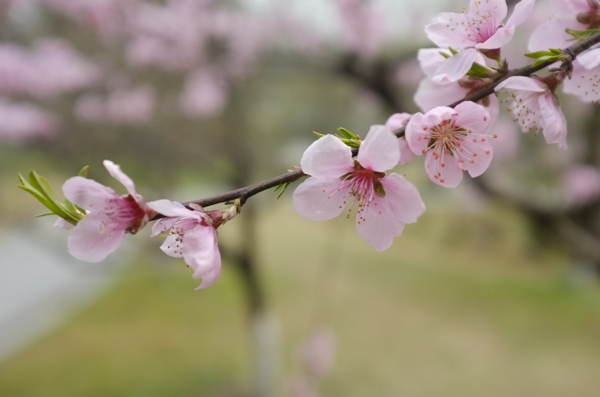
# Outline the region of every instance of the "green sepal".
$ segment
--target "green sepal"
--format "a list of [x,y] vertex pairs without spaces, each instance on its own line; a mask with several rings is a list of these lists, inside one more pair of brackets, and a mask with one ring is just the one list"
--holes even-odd
[[454,49],[455,48],[449,47],[448,48],[449,50],[452,55],[454,55],[458,54],[459,51]]
[[485,78],[490,77],[491,74],[494,73],[494,70],[478,63],[474,61],[470,69],[467,73],[468,76],[478,77]]
[[85,165],[79,172],[78,175],[79,176],[86,178],[87,178],[87,174],[89,167],[89,165]]
[[340,138],[338,137],[343,143],[350,147],[355,148],[359,148],[361,143],[361,141],[357,139],[346,139]]
[[315,131],[313,131],[313,134],[319,137],[324,137],[325,135],[326,134],[322,134]]
[[343,136],[347,139],[359,140],[359,137],[354,134],[348,130],[342,127],[336,129],[341,132]]
[[599,32],[600,32],[600,29],[594,29],[578,30],[567,28],[565,32],[571,35],[576,40],[583,40]]

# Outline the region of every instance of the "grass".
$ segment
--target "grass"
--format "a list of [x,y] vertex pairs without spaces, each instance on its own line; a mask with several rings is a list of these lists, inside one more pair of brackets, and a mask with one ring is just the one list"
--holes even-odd
[[[428,212],[418,224],[409,225],[390,250],[377,254],[356,235],[352,221],[343,219],[317,224],[297,218],[289,207],[281,205],[263,212],[259,226],[261,270],[271,312],[279,321],[282,342],[281,377],[277,395],[284,395],[283,381],[299,368],[293,357],[298,344],[312,331],[323,325],[332,328],[338,340],[335,369],[321,384],[322,396],[596,396],[600,363],[600,293],[595,289],[576,288],[566,281],[565,256],[558,250],[538,248],[519,217],[502,208],[470,214],[455,210],[444,213]],[[216,285],[205,291],[193,291],[197,284],[182,262],[154,253],[144,255],[106,296],[51,334],[0,365],[0,396],[245,396],[252,387],[252,347],[242,291],[235,269],[225,263],[223,276]],[[240,238],[233,221],[222,229],[221,238],[226,245]]]

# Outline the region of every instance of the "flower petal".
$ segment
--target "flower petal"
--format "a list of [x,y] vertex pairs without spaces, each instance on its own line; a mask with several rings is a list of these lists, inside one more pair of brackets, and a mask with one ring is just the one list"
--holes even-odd
[[546,86],[542,83],[535,79],[529,77],[521,76],[514,76],[505,80],[498,85],[495,89],[496,93],[497,92],[503,89],[510,90],[537,92],[542,93],[546,91]]
[[592,69],[587,69],[580,64],[578,60],[576,60],[572,63],[573,69],[571,79],[566,79],[563,83],[563,91],[566,93],[576,95],[586,102],[596,102],[600,100],[600,66]]
[[396,218],[385,196],[378,196],[367,206],[363,206],[361,212],[358,213],[356,219],[356,225],[359,235],[379,252],[389,248],[393,242],[393,238],[401,235],[405,225]]
[[475,45],[476,43],[474,39],[464,34],[464,29],[461,27],[469,24],[468,17],[463,13],[455,13],[445,12],[437,15],[430,24],[425,26],[425,31],[428,38],[439,47],[445,48],[450,47],[458,49]]
[[108,255],[120,247],[125,234],[125,230],[112,228],[110,223],[108,223],[103,213],[92,213],[87,215],[72,229],[68,239],[68,252],[76,258],[85,261],[95,263],[100,262],[105,259]]
[[331,219],[338,216],[344,209],[349,192],[340,190],[341,181],[339,178],[331,179],[323,179],[311,177],[306,180],[297,187],[293,194],[293,201],[294,207],[298,214],[307,219],[315,221],[322,221]]
[[409,162],[417,156],[410,148],[407,142],[405,137],[402,137],[398,138],[398,143],[400,150],[401,154],[399,163],[397,164],[403,165],[407,164]]
[[444,61],[436,71],[432,80],[439,83],[444,81],[446,79],[451,82],[457,81],[464,76],[471,68],[479,53],[474,49],[468,48],[452,56]]
[[339,139],[333,135],[325,135],[314,142],[307,148],[302,157],[301,162],[301,167],[303,172],[309,175],[320,178],[337,178],[352,170],[353,165],[352,152],[350,148]]
[[76,205],[87,210],[91,210],[97,207],[101,209],[104,206],[103,203],[110,199],[119,197],[114,190],[99,183],[93,180],[85,178],[80,176],[76,176],[68,179],[63,185],[62,189],[64,194],[67,199]]
[[473,177],[479,176],[486,171],[490,164],[493,156],[493,149],[490,142],[485,138],[481,138],[479,137],[475,138],[468,136],[461,143],[461,149],[463,149],[463,153],[468,153],[463,157],[461,156],[459,161],[458,156],[454,158],[457,163],[457,167],[468,170],[469,174]]
[[486,130],[490,123],[490,116],[483,106],[470,101],[465,101],[456,106],[455,110],[457,114],[455,121],[456,125],[470,131],[477,133],[481,133]]
[[423,154],[427,150],[428,140],[428,131],[429,125],[424,124],[424,115],[421,113],[416,113],[409,121],[406,127],[405,137],[409,146],[411,150],[415,155],[419,155]]
[[179,234],[171,234],[166,237],[163,243],[160,248],[164,253],[172,257],[179,258],[183,257],[183,244],[181,240]]
[[393,173],[380,180],[385,192],[385,197],[395,218],[403,223],[413,223],[425,212],[425,206],[416,187],[402,176],[395,173]]
[[480,49],[496,49],[501,48],[510,42],[514,35],[515,30],[515,26],[504,26],[498,28],[495,33],[484,42],[479,44],[475,45],[475,48]]
[[136,199],[137,195],[133,181],[126,174],[121,171],[120,166],[109,160],[104,160],[103,164],[111,176],[124,185],[127,191],[132,197]]
[[363,167],[374,171],[383,172],[392,168],[397,165],[400,159],[400,151],[397,142],[397,137],[386,126],[380,125],[372,125],[366,137],[360,146],[357,158],[358,161]]
[[412,116],[411,114],[407,113],[396,113],[391,116],[388,119],[384,125],[392,131],[405,127],[408,122]]
[[468,89],[460,87],[460,85],[456,83],[436,83],[428,79],[423,79],[420,83],[418,88],[414,96],[415,103],[420,107],[422,111],[426,112],[438,106],[443,106],[454,102],[465,97],[469,91]]
[[577,57],[577,61],[586,69],[593,69],[600,65],[600,49],[593,49],[582,54]]
[[550,144],[557,143],[560,149],[567,149],[566,135],[567,137],[567,126],[565,117],[560,107],[553,101],[558,100],[551,94],[540,96],[539,100],[541,115],[540,125],[541,125],[546,142]]
[[[447,153],[442,153],[438,150],[428,150],[425,161],[425,170],[431,181],[443,187],[452,188],[457,186],[463,180],[463,171],[456,163],[451,155]],[[439,155],[435,157],[434,152]]]
[[193,278],[203,278],[202,284],[196,289],[206,288],[213,284],[220,275],[221,265],[220,253],[217,245],[215,228],[199,225],[191,229],[187,230],[183,238],[183,256],[185,261],[194,271]]
[[183,204],[165,199],[162,199],[147,203],[148,207],[160,214],[161,214],[167,217],[179,217],[186,218],[201,219],[201,214],[197,211],[193,211],[185,207]]
[[560,14],[560,15],[549,20],[539,25],[529,38],[528,47],[528,51],[540,51],[547,50],[550,48],[565,48],[573,44],[573,37],[565,31],[568,27],[575,30],[583,30],[587,28],[586,26],[576,21],[576,19],[571,15]]
[[515,6],[513,11],[511,15],[504,25],[508,27],[512,26],[514,27],[519,26],[525,22],[530,16],[533,10],[535,0],[522,0]]

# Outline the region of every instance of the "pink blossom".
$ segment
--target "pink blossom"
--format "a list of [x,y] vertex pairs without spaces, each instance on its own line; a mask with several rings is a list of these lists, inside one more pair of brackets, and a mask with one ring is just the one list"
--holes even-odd
[[167,255],[178,258],[183,257],[187,265],[194,271],[193,278],[202,278],[201,285],[195,289],[201,289],[209,287],[218,279],[221,269],[221,258],[217,242],[217,235],[215,219],[204,211],[200,206],[192,204],[193,211],[179,203],[166,200],[159,200],[148,204],[157,212],[167,217],[156,222],[152,229],[152,237],[163,233],[167,236],[161,248]]
[[360,147],[357,158],[353,160],[351,149],[333,135],[325,135],[309,146],[303,155],[301,161],[302,170],[311,177],[298,186],[293,195],[294,207],[301,216],[309,220],[320,221],[331,219],[341,214],[350,200],[351,209],[358,204],[356,224],[359,235],[379,252],[390,247],[395,236],[400,236],[406,223],[414,223],[424,211],[425,207],[416,188],[402,176],[394,173],[386,176],[384,172],[396,166],[400,159],[400,149],[396,137],[387,127],[378,125],[371,127]]
[[[435,82],[431,80],[435,75],[436,70],[444,63],[446,59],[441,53],[451,55],[449,51],[437,48],[429,48],[427,49],[420,49],[417,56],[420,66],[427,76],[421,82],[414,96],[415,103],[420,107],[422,111],[426,112],[438,106],[445,106],[461,99],[470,93],[476,91],[489,83],[489,79],[484,79],[477,77],[465,76],[456,81],[449,81],[446,79],[440,82]],[[485,107],[490,114],[492,122],[496,119],[499,113],[499,103],[495,95],[491,95],[477,102],[477,103]],[[475,61],[481,65],[486,66],[485,58],[481,54],[477,54]]]
[[534,0],[523,0],[517,4],[510,18],[504,23],[502,22],[508,12],[505,0],[471,0],[468,12],[456,13],[442,13],[435,17],[433,21],[425,27],[428,38],[440,47],[445,48],[451,47],[457,50],[463,50],[449,58],[437,69],[433,80],[439,82],[445,79],[452,81],[458,80],[468,72],[476,58],[478,50],[486,52],[499,49],[506,45],[513,37],[516,27],[522,24],[529,16],[533,8]]
[[600,101],[600,49],[596,48],[579,55],[577,59],[573,62],[573,71],[570,79],[565,80],[563,89],[565,93],[576,95],[586,102],[595,102]]
[[592,29],[596,29],[600,27],[600,3],[596,0],[551,0],[550,3],[555,16],[546,22],[539,25],[530,37],[528,47],[530,51],[535,51],[546,50],[550,48],[564,48],[572,45],[574,39],[572,35],[566,32],[566,29],[581,30]]
[[427,154],[425,161],[425,170],[430,179],[437,184],[446,187],[456,187],[462,180],[464,171],[468,171],[473,178],[482,174],[489,166],[494,155],[487,131],[490,121],[489,113],[481,106],[472,102],[462,102],[453,109],[448,107],[436,107],[425,114],[417,113],[410,120],[406,128],[406,138],[412,151],[417,154]]
[[134,88],[114,90],[108,97],[106,103],[106,116],[109,121],[118,124],[139,125],[147,122],[152,118],[156,104],[156,92],[153,87],[146,85],[135,87]]
[[92,180],[78,176],[68,179],[63,186],[63,192],[66,198],[76,205],[88,211],[81,221],[72,229],[68,241],[68,250],[70,254],[81,260],[89,262],[101,262],[105,257],[119,248],[126,232],[134,234],[144,226],[156,214],[136,192],[134,182],[121,171],[120,167],[109,160],[105,160],[103,164],[109,173],[126,188],[127,194],[120,196],[112,189]]
[[[412,116],[411,114],[407,113],[396,113],[389,117],[384,125],[392,131],[398,130],[396,129],[404,128]],[[404,165],[417,156],[417,155],[413,153],[408,144],[405,137],[399,137],[398,141],[401,153],[399,163],[400,165]]]
[[502,91],[509,93],[512,102],[512,106],[509,110],[524,132],[534,129],[543,129],[543,133],[547,143],[557,143],[560,148],[567,148],[566,140],[567,130],[566,120],[560,107],[558,99],[553,93],[546,83],[538,79],[529,77],[513,76],[500,83],[495,89],[497,92]]

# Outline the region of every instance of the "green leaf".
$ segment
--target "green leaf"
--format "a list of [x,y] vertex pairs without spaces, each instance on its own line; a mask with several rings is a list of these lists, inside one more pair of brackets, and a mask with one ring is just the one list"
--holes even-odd
[[578,30],[568,28],[564,30],[567,32],[565,33],[567,33],[574,37],[575,40],[583,40],[599,32],[600,32],[600,29],[596,29]]
[[348,139],[353,139],[357,140],[360,138],[348,130],[342,127],[336,129],[341,132],[344,137]]
[[292,182],[285,182],[275,187],[274,191],[277,191],[281,189],[281,190],[278,195],[277,198],[278,199],[282,196],[287,189],[291,183]]
[[467,75],[477,77],[485,78],[490,76],[490,75],[493,71],[492,69],[480,64],[476,62],[474,62],[471,67],[471,68],[467,73]]
[[[550,51],[542,50],[544,51],[537,51],[529,53],[527,53],[523,54],[527,57],[535,59],[542,57],[558,55]],[[560,50],[559,49],[559,54],[561,54]]]

